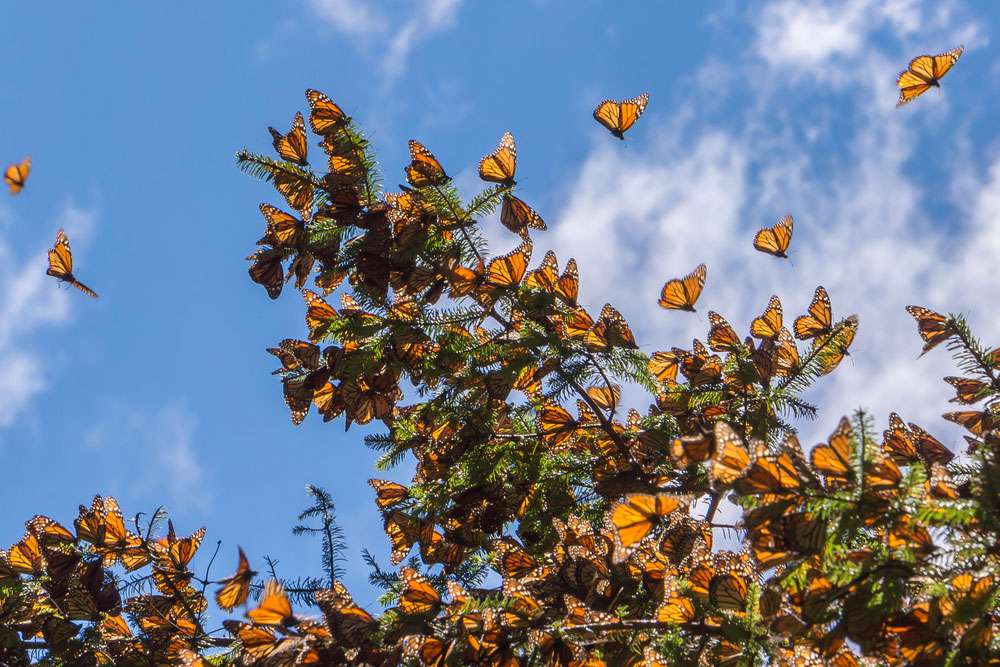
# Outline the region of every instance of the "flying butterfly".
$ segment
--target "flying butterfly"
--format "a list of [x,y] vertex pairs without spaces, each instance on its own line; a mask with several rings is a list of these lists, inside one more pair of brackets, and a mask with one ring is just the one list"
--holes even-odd
[[68,238],[61,228],[57,233],[55,245],[48,253],[48,259],[49,267],[46,273],[75,287],[90,297],[97,298],[97,293],[76,279],[73,273],[73,259]]
[[308,164],[307,155],[307,139],[305,129],[304,118],[300,112],[296,112],[291,129],[286,135],[271,127],[267,127],[273,139],[273,145],[277,153],[282,159],[304,165]]
[[741,345],[739,337],[727,320],[717,313],[713,311],[708,311],[708,318],[711,326],[707,340],[708,346],[712,351],[719,352],[733,352],[739,349]]
[[948,318],[932,310],[920,306],[910,305],[905,309],[917,322],[919,334],[925,343],[920,356],[921,356],[957,333]]
[[787,252],[792,236],[794,223],[791,215],[786,215],[779,220],[777,224],[772,227],[765,227],[759,230],[754,236],[753,245],[756,250],[782,258],[788,258]]
[[309,122],[312,130],[318,134],[323,135],[339,130],[346,123],[347,118],[342,109],[324,94],[316,90],[308,89],[305,94],[311,109]]
[[245,603],[248,597],[250,584],[257,573],[250,568],[248,560],[243,550],[239,547],[239,557],[237,570],[231,577],[218,581],[223,586],[215,592],[215,598],[219,607],[227,611]]
[[31,167],[31,156],[24,158],[21,162],[9,165],[4,172],[4,180],[8,187],[12,195],[17,195],[23,188],[29,175]]
[[898,75],[896,83],[900,90],[900,96],[897,103],[897,108],[911,101],[933,87],[940,87],[939,80],[952,68],[964,51],[964,46],[959,46],[949,51],[933,56],[924,54],[918,56],[911,60],[907,68]]
[[515,177],[517,155],[516,146],[513,136],[510,132],[505,132],[495,150],[480,160],[478,171],[480,178],[485,181],[494,182],[509,186],[515,184],[514,175]]
[[707,274],[707,268],[705,264],[700,264],[689,274],[682,278],[669,280],[662,289],[660,298],[658,302],[663,309],[675,309],[695,312],[694,305],[698,299],[704,286]]
[[645,110],[649,97],[647,93],[642,93],[637,97],[620,101],[604,100],[594,110],[593,117],[619,139],[624,140],[624,133],[632,127]]
[[411,158],[411,162],[405,169],[407,180],[413,187],[439,186],[450,180],[439,161],[425,146],[414,140],[409,140],[409,147]]
[[255,609],[249,611],[247,615],[253,622],[259,625],[268,625],[292,627],[298,624],[299,620],[293,614],[290,602],[281,584],[272,579],[266,582],[259,604]]

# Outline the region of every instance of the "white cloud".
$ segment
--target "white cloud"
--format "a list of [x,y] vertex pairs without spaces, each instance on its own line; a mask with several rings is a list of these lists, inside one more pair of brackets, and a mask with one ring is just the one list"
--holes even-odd
[[383,31],[386,26],[384,17],[376,12],[372,6],[357,0],[308,0],[308,4],[314,13],[337,30],[353,36],[366,36]]
[[[418,0],[405,5],[379,6],[359,0],[308,0],[308,5],[315,15],[339,32],[353,38],[365,52],[378,54],[385,86],[393,83],[404,73],[411,53],[417,45],[435,33],[453,27],[462,0]],[[408,12],[400,10],[404,7],[410,8]]]
[[[43,358],[31,343],[34,333],[45,327],[66,323],[70,318],[70,294],[65,290],[60,290],[54,280],[46,275],[46,247],[51,244],[57,227],[63,227],[75,242],[87,239],[95,226],[96,213],[67,203],[52,227],[51,238],[39,239],[36,248],[30,256],[20,260],[4,238],[0,238],[0,428],[9,427],[30,404],[33,398],[46,389],[46,369]],[[5,210],[1,217],[5,220],[13,220],[9,210]]]
[[[920,119],[893,109],[894,60],[870,39],[878,26],[906,34],[913,29],[900,2],[885,6],[859,1],[840,5],[837,12],[817,3],[802,5],[779,1],[762,10],[761,41],[779,49],[762,53],[733,78],[746,80],[754,97],[737,124],[715,126],[681,110],[668,127],[644,127],[646,136],[659,131],[660,137],[644,146],[636,140],[627,149],[601,140],[582,164],[562,210],[550,220],[551,233],[540,236],[538,250],[551,243],[563,262],[574,255],[580,263],[583,303],[596,312],[605,300],[616,304],[635,327],[637,339],[646,352],[685,346],[708,331],[704,316],[660,310],[655,304],[662,283],[707,262],[709,273],[699,311],[718,310],[743,332],[775,292],[783,299],[786,323],[805,310],[816,284],[828,288],[837,317],[858,313],[861,325],[849,359],[832,376],[822,379],[809,397],[822,407],[817,423],[800,423],[807,444],[827,436],[841,415],[863,406],[872,411],[881,430],[891,409],[923,425],[954,447],[962,448],[961,429],[939,418],[948,407],[949,387],[936,379],[956,371],[943,349],[917,360],[921,344],[905,305],[915,303],[940,310],[970,312],[974,329],[989,342],[1000,343],[1000,323],[983,312],[991,268],[982,258],[1000,254],[1000,159],[983,183],[962,183],[962,192],[974,191],[967,221],[940,220],[930,215],[949,193],[948,185],[914,167],[921,156],[913,138]],[[833,155],[814,152],[810,142],[832,143],[822,101],[797,99],[796,115],[775,117],[781,97],[812,81],[788,76],[784,69],[795,62],[810,67],[840,57],[854,57],[858,73],[837,104],[852,110],[841,114]],[[789,211],[797,219],[790,263],[753,251],[752,232]],[[956,27],[948,16],[928,18],[939,32],[976,29],[973,23]],[[948,115],[947,105],[922,107],[924,115]],[[703,96],[711,98],[715,87],[709,81]],[[767,86],[755,85],[761,78],[775,81]]]
[[107,404],[100,412],[100,419],[84,434],[83,442],[88,447],[103,450],[103,456],[113,457],[121,463],[114,469],[128,476],[121,479],[103,481],[112,487],[119,486],[130,495],[156,495],[158,501],[165,487],[167,500],[172,507],[186,509],[206,507],[210,499],[204,484],[204,470],[195,453],[194,436],[197,426],[197,418],[183,401],[168,403],[157,409],[150,410],[115,401]]

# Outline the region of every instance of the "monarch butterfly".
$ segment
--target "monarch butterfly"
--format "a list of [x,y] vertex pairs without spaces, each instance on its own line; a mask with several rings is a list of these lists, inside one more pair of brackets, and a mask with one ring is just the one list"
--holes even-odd
[[717,355],[709,355],[705,345],[698,340],[694,340],[692,352],[688,353],[681,350],[674,350],[681,358],[681,371],[693,386],[709,383],[718,380],[723,371],[721,358]]
[[663,600],[656,612],[656,617],[659,622],[681,625],[691,622],[696,616],[694,605],[690,599],[679,595],[676,583],[672,581],[665,585]]
[[822,286],[818,286],[815,291],[806,315],[800,316],[794,321],[793,327],[796,338],[805,340],[829,333],[832,327],[832,308],[828,294]]
[[215,592],[215,599],[219,607],[227,611],[245,603],[248,597],[250,584],[257,573],[250,568],[248,560],[242,548],[238,547],[239,553],[238,568],[231,577],[218,581],[223,586]]
[[297,426],[304,420],[314,399],[316,392],[326,385],[330,375],[330,368],[322,367],[314,371],[293,377],[286,377],[282,379],[284,401],[290,411],[292,423]]
[[505,132],[495,150],[481,159],[479,163],[478,173],[482,180],[499,183],[503,185],[510,186],[515,184],[514,175],[515,177],[517,155],[516,146],[513,136],[510,132]]
[[989,383],[969,378],[950,376],[942,378],[956,390],[956,396],[948,401],[963,404],[973,404],[985,397],[984,390],[991,386]]
[[278,654],[279,650],[283,648],[282,643],[288,640],[279,640],[271,629],[229,620],[225,620],[224,625],[228,632],[238,639],[246,656],[254,661],[263,660],[274,654]]
[[270,248],[256,252],[246,258],[254,262],[248,271],[252,281],[264,287],[272,300],[280,296],[285,281],[283,265],[283,250]]
[[75,541],[74,535],[66,528],[51,518],[41,515],[36,515],[26,523],[26,527],[27,531],[35,535],[42,544],[48,544],[54,542],[70,542]]
[[530,241],[524,241],[514,250],[506,255],[497,257],[490,261],[486,268],[485,275],[485,286],[500,288],[514,287],[519,285],[525,274],[531,257],[532,245]]
[[686,504],[683,499],[670,495],[662,494],[628,494],[622,503],[616,503],[610,511],[609,519],[615,530],[616,545],[627,550],[644,539],[663,519]]
[[724,486],[728,486],[741,477],[746,469],[750,464],[750,455],[740,435],[726,422],[720,421],[715,423],[714,432],[715,444],[710,471],[710,476],[712,480]]
[[739,349],[741,345],[741,341],[735,331],[725,318],[713,311],[708,311],[708,318],[711,326],[707,340],[708,346],[712,351],[719,352],[733,352]]
[[316,592],[315,597],[317,604],[322,610],[331,629],[338,635],[343,636],[350,640],[370,630],[375,621],[374,617],[355,603],[346,589],[339,581],[335,581],[332,589]]
[[539,415],[539,428],[541,437],[548,443],[554,446],[559,446],[574,434],[579,426],[579,422],[573,418],[567,410],[558,404],[550,404],[543,407]]
[[563,599],[566,610],[566,616],[563,622],[564,627],[570,627],[580,625],[587,625],[595,623],[612,623],[620,620],[615,616],[605,612],[594,610],[589,607],[581,600],[570,594],[564,594]]
[[31,156],[24,158],[21,162],[9,165],[4,172],[4,180],[8,187],[12,195],[17,195],[23,188],[29,175],[31,167]]
[[502,224],[511,231],[522,235],[526,227],[537,230],[543,231],[547,229],[542,217],[522,200],[510,194],[506,194],[503,199],[500,218]]
[[911,305],[906,307],[907,312],[917,320],[918,332],[925,343],[920,356],[922,356],[941,343],[953,336],[956,332],[949,318],[929,309],[919,306]]
[[602,101],[594,110],[593,117],[619,139],[624,141],[624,133],[632,127],[645,110],[649,97],[647,93],[642,93],[638,97],[621,101],[607,100]]
[[835,488],[851,485],[855,478],[853,458],[855,453],[852,441],[854,434],[852,426],[846,417],[842,417],[837,428],[830,436],[827,443],[818,445],[811,452],[810,461],[814,469],[823,474],[826,479],[828,487]]
[[779,220],[777,224],[772,227],[764,227],[755,234],[753,242],[754,249],[781,258],[787,258],[787,252],[792,236],[794,223],[791,215],[786,215]]
[[754,319],[751,324],[751,335],[760,339],[768,339],[775,338],[779,335],[782,328],[783,319],[781,302],[776,295],[772,295],[770,299],[767,307],[762,315]]
[[436,666],[445,664],[444,659],[448,646],[439,639],[434,636],[423,634],[405,636],[402,641],[402,660],[408,664],[417,664],[429,666]]
[[695,312],[694,305],[698,299],[704,286],[707,274],[707,268],[705,264],[700,264],[688,275],[680,279],[672,279],[667,282],[662,289],[658,304],[665,309],[676,309]]
[[665,352],[662,351],[653,353],[647,365],[648,371],[656,377],[659,381],[667,384],[671,384],[675,382],[679,368],[680,358],[675,352]]
[[539,601],[535,599],[524,585],[519,582],[515,583],[507,581],[503,588],[504,595],[509,599],[510,603],[505,609],[502,616],[502,621],[508,628],[522,628],[530,625],[536,620],[543,615],[543,609]]
[[293,339],[283,339],[278,347],[266,348],[267,352],[275,356],[281,361],[282,367],[271,374],[280,374],[301,369],[308,370],[314,370],[318,368],[321,360],[321,352],[319,346],[309,342]]
[[637,349],[638,345],[631,330],[623,316],[611,304],[605,304],[597,321],[584,336],[584,343],[588,349],[594,352],[602,352],[612,348],[621,347]]
[[273,139],[273,145],[280,158],[302,165],[308,164],[307,155],[307,143],[303,115],[297,111],[291,128],[285,136],[273,127],[267,127]]
[[35,535],[29,532],[25,535],[23,539],[10,547],[6,554],[6,565],[14,571],[31,575],[38,576],[46,572],[46,561],[41,549],[39,542]]
[[405,169],[407,180],[412,186],[419,188],[427,186],[436,186],[441,185],[450,180],[437,158],[422,144],[414,140],[409,140],[409,147],[411,158],[411,162]]
[[313,131],[321,135],[326,135],[341,128],[347,122],[347,117],[338,105],[333,102],[324,94],[314,89],[306,89],[306,97],[311,109],[309,122]]
[[302,238],[305,230],[305,224],[300,220],[276,207],[262,202],[259,208],[266,221],[265,235],[257,241],[257,245],[267,245],[276,248],[288,248],[297,246]]
[[376,504],[379,509],[384,509],[398,504],[409,498],[409,489],[403,485],[384,480],[374,479],[369,479],[368,482],[376,492]]
[[952,68],[964,51],[964,46],[959,46],[949,51],[935,56],[925,55],[920,55],[911,60],[907,68],[898,75],[896,82],[900,90],[900,96],[896,104],[897,108],[911,101],[925,92],[931,87],[939,87],[939,80]]
[[982,436],[985,432],[993,430],[998,424],[997,420],[989,411],[960,411],[945,413],[942,417],[967,429],[975,436]]
[[339,318],[338,313],[321,297],[310,290],[303,290],[303,296],[307,304],[306,317],[306,323],[309,330],[309,340],[315,342],[321,340],[327,335],[329,326]]
[[406,616],[413,616],[430,614],[436,612],[441,603],[440,593],[430,585],[429,581],[412,568],[404,567],[400,572],[404,586],[399,598],[399,608],[401,613]]
[[936,463],[947,464],[954,456],[950,450],[937,439],[912,422],[908,424],[911,437],[918,453],[923,461],[928,465]]
[[[859,320],[855,314],[845,319],[837,329],[835,333],[818,344],[823,348],[819,355],[820,363],[819,374],[824,375],[832,372],[849,353],[849,349],[855,337],[858,328]],[[814,342],[814,349],[817,344]]]
[[61,228],[57,233],[55,245],[48,253],[48,265],[47,274],[54,277],[75,287],[90,297],[97,298],[97,293],[76,279],[73,273],[73,259],[68,238]]
[[605,410],[612,411],[618,403],[620,398],[620,387],[613,384],[609,386],[595,386],[587,388],[586,392],[596,405]]
[[246,614],[253,622],[259,625],[268,625],[292,627],[298,624],[299,620],[294,616],[290,602],[280,583],[273,579],[266,582],[261,599],[257,607]]
[[714,576],[709,585],[709,599],[712,604],[722,610],[737,611],[744,611],[749,590],[748,582],[743,577],[730,573]]
[[489,549],[494,555],[498,569],[504,578],[520,579],[536,571],[539,566],[538,561],[524,550],[521,546],[509,538],[493,541]]
[[891,412],[889,418],[889,428],[883,432],[883,438],[882,451],[891,456],[893,460],[902,465],[907,465],[919,459],[919,455],[908,428],[897,413]]

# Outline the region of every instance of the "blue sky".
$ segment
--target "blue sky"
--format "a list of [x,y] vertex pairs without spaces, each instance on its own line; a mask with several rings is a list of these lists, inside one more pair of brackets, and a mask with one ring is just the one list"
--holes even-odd
[[[767,2],[661,6],[592,2],[483,3],[455,0],[371,4],[353,0],[289,0],[281,3],[67,4],[57,12],[13,0],[0,0],[0,35],[9,63],[0,85],[0,162],[33,155],[34,172],[20,197],[0,196],[0,451],[6,472],[0,494],[0,545],[18,540],[30,515],[43,512],[66,522],[96,493],[115,494],[128,514],[166,505],[181,532],[207,525],[209,542],[224,541],[218,576],[234,565],[238,543],[259,566],[265,553],[277,558],[284,577],[318,572],[318,548],[289,532],[309,481],[333,492],[350,545],[347,583],[368,603],[360,547],[388,553],[367,482],[374,458],[362,445],[364,430],[312,418],[293,428],[266,347],[285,337],[304,337],[303,303],[290,289],[275,303],[247,279],[245,259],[262,230],[258,202],[281,203],[269,188],[239,173],[232,157],[239,147],[270,151],[268,124],[286,130],[308,86],[325,91],[369,130],[390,189],[401,179],[409,137],[429,145],[467,193],[476,189],[475,164],[507,129],[518,138],[519,194],[541,212],[551,228],[534,241],[538,259],[548,247],[581,263],[583,302],[594,311],[610,300],[628,316],[645,351],[665,349],[705,334],[705,320],[655,308],[659,286],[705,261],[710,273],[702,304],[744,327],[776,291],[790,314],[804,310],[817,283],[828,287],[836,314],[859,313],[862,323],[851,362],[815,391],[829,405],[817,423],[802,426],[807,438],[829,433],[842,412],[864,404],[880,416],[895,408],[956,447],[962,432],[940,420],[949,387],[912,378],[950,374],[944,353],[916,361],[919,345],[904,304],[965,312],[986,341],[1000,344],[1000,323],[985,307],[997,288],[995,259],[1000,253],[1000,147],[997,132],[1000,66],[993,55],[1000,10],[990,3]],[[948,50],[963,42],[967,52],[937,90],[897,112],[894,77],[914,54]],[[612,139],[589,115],[598,101],[650,92],[650,107],[624,143]],[[61,225],[72,238],[78,276],[102,295],[95,303],[44,276],[44,253]],[[753,252],[751,231],[787,213],[797,218],[790,264]],[[515,244],[497,223],[486,221],[497,252]]]

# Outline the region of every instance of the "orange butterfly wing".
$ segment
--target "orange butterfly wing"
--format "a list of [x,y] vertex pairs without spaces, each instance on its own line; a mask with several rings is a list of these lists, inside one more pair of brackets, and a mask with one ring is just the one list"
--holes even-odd
[[342,109],[324,94],[316,90],[308,89],[305,94],[311,109],[309,123],[314,132],[321,135],[330,133],[339,129],[346,123],[347,118]]
[[614,135],[620,139],[624,139],[624,133],[632,127],[645,110],[649,97],[647,93],[643,93],[635,98],[620,101],[604,100],[596,107],[593,113],[594,118]]
[[779,220],[775,226],[763,228],[756,233],[753,244],[756,250],[782,258],[787,258],[786,252],[789,246],[792,236],[794,223],[791,215],[787,215]]
[[31,157],[26,157],[19,163],[12,164],[7,167],[4,172],[4,180],[8,187],[12,195],[16,195],[23,189],[31,169]]
[[478,170],[480,178],[485,181],[495,182],[505,185],[513,185],[516,168],[516,146],[513,136],[510,132],[506,132],[502,137],[495,151],[481,159]]
[[707,268],[705,264],[700,264],[694,271],[683,278],[669,280],[661,290],[661,294],[658,304],[665,309],[675,309],[695,312],[694,305],[698,299],[703,289],[707,274]]
[[279,156],[285,160],[304,165],[308,164],[307,155],[308,149],[305,130],[304,118],[300,112],[296,112],[291,129],[288,134],[284,135],[272,127],[268,128],[273,140],[273,145]]

